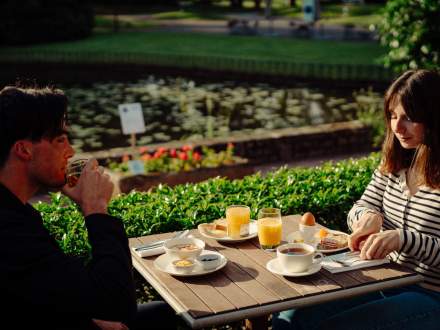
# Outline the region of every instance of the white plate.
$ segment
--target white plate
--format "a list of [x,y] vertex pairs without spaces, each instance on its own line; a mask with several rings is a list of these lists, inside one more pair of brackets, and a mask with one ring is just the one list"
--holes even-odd
[[154,266],[159,270],[175,276],[180,276],[184,277],[197,276],[212,273],[224,267],[227,263],[227,258],[221,254],[215,251],[205,250],[200,255],[209,254],[219,254],[221,261],[219,265],[213,269],[205,270],[199,262],[195,261],[195,266],[190,273],[183,273],[178,271],[173,267],[171,258],[166,254],[164,254],[155,259]]
[[202,230],[198,227],[199,232],[203,237],[214,239],[220,242],[231,242],[229,243],[235,242],[239,242],[251,239],[257,236],[258,235],[257,222],[258,221],[252,220],[251,219],[249,226],[249,235],[242,237],[234,239],[227,236],[221,237],[212,236],[208,234],[204,231]]
[[[316,249],[317,252],[326,253],[330,253],[342,251],[348,249],[348,244],[347,246],[333,249],[320,249],[317,247],[320,240],[317,236],[315,239],[313,243],[313,245]],[[299,231],[297,231],[290,233],[287,237],[287,241],[290,243],[295,242],[295,239],[299,237],[301,238],[301,235]],[[326,230],[330,233],[343,235],[347,235],[348,237],[348,234],[340,231],[332,230]]]
[[312,264],[309,269],[305,272],[300,272],[296,273],[290,272],[284,270],[279,263],[279,260],[276,258],[271,260],[266,264],[266,268],[273,273],[284,276],[293,277],[299,277],[308,276],[316,273],[322,268],[321,263]]

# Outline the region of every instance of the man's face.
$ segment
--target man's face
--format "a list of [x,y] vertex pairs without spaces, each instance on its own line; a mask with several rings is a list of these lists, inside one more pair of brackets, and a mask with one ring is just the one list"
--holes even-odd
[[40,141],[33,143],[32,151],[33,150],[32,158],[29,164],[29,173],[34,181],[36,183],[41,186],[55,188],[63,186],[66,183],[65,174],[68,159],[74,155],[74,151],[68,140],[67,134],[64,133],[52,139],[48,139],[44,138]]

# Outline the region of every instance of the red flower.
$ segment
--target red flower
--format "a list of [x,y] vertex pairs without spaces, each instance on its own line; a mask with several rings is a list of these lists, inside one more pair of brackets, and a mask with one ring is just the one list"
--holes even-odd
[[163,155],[167,153],[167,149],[163,147],[161,147],[157,149],[153,156],[153,158],[158,159],[156,158],[161,158]]
[[186,152],[179,152],[178,154],[178,158],[184,161],[188,159],[188,156]]
[[140,154],[143,154],[147,152],[148,151],[148,147],[144,146],[142,147],[140,147],[139,150]]
[[194,148],[190,145],[185,145],[180,149],[185,152],[192,150]]
[[124,163],[129,161],[130,160],[130,156],[128,154],[124,154],[122,157],[122,162],[124,162]]
[[170,149],[169,153],[170,157],[175,158],[177,157],[177,154],[176,149],[172,148],[174,149]]
[[147,153],[145,154],[140,157],[141,160],[146,161],[150,160],[151,159],[151,155]]
[[198,152],[194,152],[192,156],[195,161],[200,161],[202,158],[201,154]]

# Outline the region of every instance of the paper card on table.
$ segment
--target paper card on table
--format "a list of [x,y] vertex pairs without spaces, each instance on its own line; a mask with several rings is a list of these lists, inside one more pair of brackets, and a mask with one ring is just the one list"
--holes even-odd
[[322,264],[323,268],[324,268],[332,273],[337,273],[344,272],[352,270],[365,268],[379,265],[391,262],[388,258],[381,259],[367,260],[362,260],[359,255],[359,252],[346,252],[343,253],[327,256],[323,259]]

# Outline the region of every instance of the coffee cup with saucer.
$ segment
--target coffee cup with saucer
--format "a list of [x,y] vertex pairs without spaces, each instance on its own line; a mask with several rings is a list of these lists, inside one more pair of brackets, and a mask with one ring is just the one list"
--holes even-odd
[[314,274],[321,269],[321,262],[324,257],[322,253],[316,251],[315,247],[311,245],[303,243],[290,243],[282,245],[277,248],[277,257],[268,262],[267,266],[268,270],[280,275],[289,276],[302,276]]

